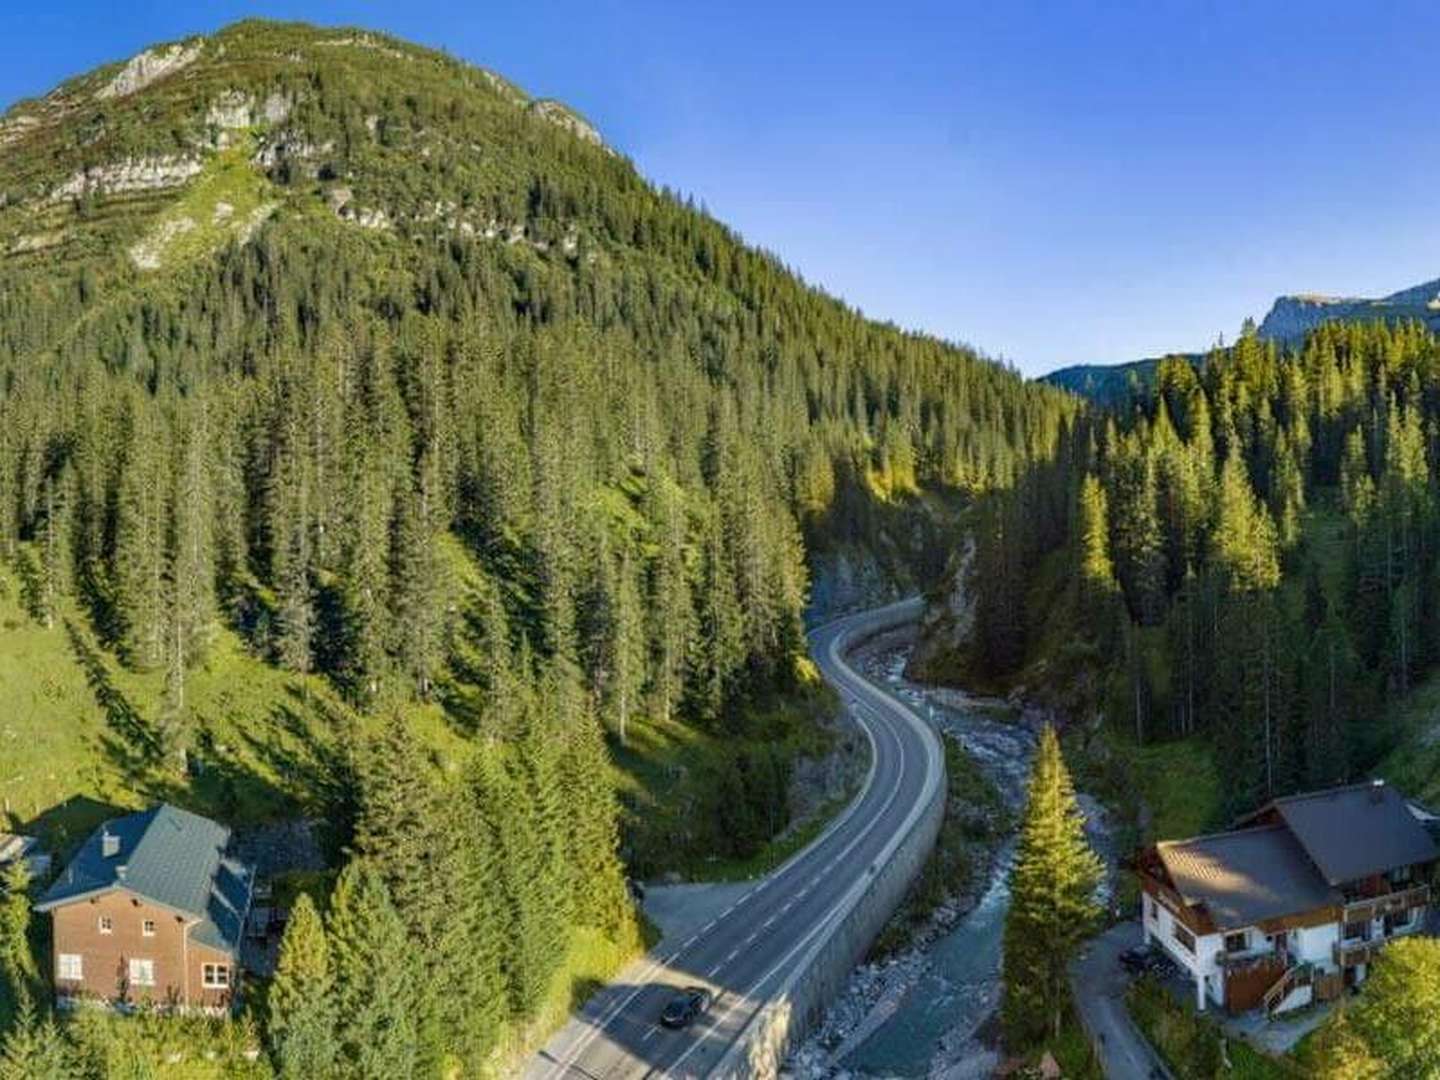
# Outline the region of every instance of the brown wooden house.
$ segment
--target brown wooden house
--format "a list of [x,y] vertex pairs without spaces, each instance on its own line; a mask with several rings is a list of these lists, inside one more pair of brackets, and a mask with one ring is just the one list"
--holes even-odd
[[238,1001],[240,945],[252,895],[253,871],[230,854],[230,831],[213,821],[166,804],[106,822],[90,835],[35,909],[50,913],[53,924],[53,970],[57,996],[63,1005],[85,1000],[118,1004],[148,1004],[181,1010],[223,1010]]

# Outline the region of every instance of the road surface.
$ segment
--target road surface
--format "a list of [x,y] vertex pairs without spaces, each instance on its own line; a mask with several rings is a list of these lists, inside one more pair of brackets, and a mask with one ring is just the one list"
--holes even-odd
[[1071,967],[1072,996],[1082,1023],[1090,1034],[1107,1080],[1149,1080],[1153,1077],[1169,1078],[1171,1074],[1130,1017],[1124,998],[1131,979],[1119,964],[1119,955],[1124,949],[1142,944],[1142,934],[1137,923],[1131,921],[1118,924],[1092,939]]
[[[921,602],[913,600],[831,622],[810,633],[811,653],[825,678],[834,686],[871,745],[871,764],[862,790],[847,808],[814,842],[681,942],[666,942],[593,997],[526,1067],[526,1080],[607,1080],[637,1077],[705,1077],[784,978],[802,964],[863,891],[878,861],[914,826],[944,771],[939,737],[906,704],[866,680],[844,661],[844,648],[871,630],[918,616]],[[657,1021],[675,987],[705,985],[716,995],[709,1012],[685,1029],[672,1032]]]

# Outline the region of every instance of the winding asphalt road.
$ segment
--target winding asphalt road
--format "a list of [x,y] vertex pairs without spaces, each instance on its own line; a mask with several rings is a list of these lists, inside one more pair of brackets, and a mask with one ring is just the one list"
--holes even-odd
[[[789,975],[806,962],[862,894],[871,876],[915,825],[944,773],[939,737],[908,705],[866,680],[844,661],[849,645],[876,630],[915,619],[921,611],[918,599],[839,619],[810,632],[811,655],[871,743],[871,765],[860,795],[817,839],[680,944],[664,943],[592,998],[526,1067],[526,1080],[606,1080],[635,1077],[699,1078],[709,1074],[755,1014]],[[660,1012],[676,987],[708,986],[716,997],[708,1013],[678,1032],[658,1025]]]

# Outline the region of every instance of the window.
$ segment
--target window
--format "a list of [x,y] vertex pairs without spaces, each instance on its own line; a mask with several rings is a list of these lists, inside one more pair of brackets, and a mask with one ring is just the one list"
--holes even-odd
[[1369,936],[1370,925],[1367,920],[1346,922],[1344,929],[1344,939],[1348,941],[1367,940]]
[[155,986],[154,962],[150,959],[131,958],[129,962],[129,982],[131,986],[146,987],[151,987]]
[[156,924],[154,920],[150,919],[146,919],[142,921],[142,935],[148,937],[153,937],[156,932]]
[[1395,885],[1403,884],[1410,881],[1412,877],[1412,866],[1406,865],[1391,870],[1388,874],[1389,881]]
[[113,920],[111,916],[105,915],[101,915],[98,919],[98,929],[101,934],[111,934],[113,931]]
[[1195,951],[1196,942],[1194,936],[1177,921],[1172,924],[1172,934],[1175,940],[1187,951],[1193,954]]
[[202,987],[209,989],[227,989],[229,985],[229,965],[207,963],[202,965]]
[[58,972],[56,977],[60,980],[77,981],[83,979],[83,962],[80,954],[58,954]]
[[1226,952],[1233,953],[1245,952],[1248,943],[1246,931],[1238,932],[1227,934],[1224,940],[1224,947]]

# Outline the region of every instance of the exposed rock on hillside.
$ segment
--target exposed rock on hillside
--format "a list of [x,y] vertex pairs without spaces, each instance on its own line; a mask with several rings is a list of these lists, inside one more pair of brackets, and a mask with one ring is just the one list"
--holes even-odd
[[178,43],[170,46],[143,51],[131,59],[112,80],[98,90],[95,96],[100,100],[126,96],[176,72],[192,63],[200,56],[204,43],[202,38],[190,44]]
[[579,138],[596,145],[603,145],[602,139],[597,129],[577,113],[558,101],[545,99],[532,102],[529,109],[536,115],[569,131]]
[[51,202],[99,191],[110,194],[152,190],[179,186],[200,173],[203,167],[199,159],[191,157],[166,156],[138,159],[128,159],[118,162],[90,167],[73,174],[50,193]]
[[1397,320],[1416,319],[1433,327],[1440,326],[1440,278],[1378,299],[1300,294],[1284,296],[1277,299],[1259,328],[1260,336],[1277,341],[1296,341],[1323,322],[1341,320]]
[[291,108],[291,101],[281,94],[272,93],[259,103],[250,95],[240,90],[231,90],[221,95],[212,102],[207,112],[207,123],[228,130],[247,128],[261,123],[278,124],[288,118]]

